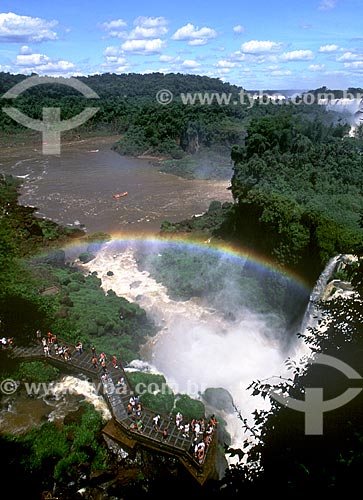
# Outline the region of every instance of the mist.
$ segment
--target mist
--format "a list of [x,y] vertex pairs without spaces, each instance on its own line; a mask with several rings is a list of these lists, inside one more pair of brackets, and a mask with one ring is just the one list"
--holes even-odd
[[[241,446],[241,442],[245,437],[237,411],[251,423],[254,410],[268,407],[268,402],[261,398],[251,396],[248,386],[255,380],[289,375],[285,363],[288,358],[300,358],[300,353],[305,353],[305,348],[297,336],[286,330],[287,319],[280,307],[276,312],[266,300],[269,289],[258,292],[257,283],[264,283],[264,271],[250,268],[246,271],[246,260],[234,261],[222,254],[206,258],[206,266],[200,265],[200,256],[196,263],[202,273],[195,277],[197,284],[201,281],[210,285],[223,273],[223,279],[203,292],[196,296],[182,299],[171,296],[168,288],[153,276],[155,259],[162,259],[165,243],[141,245],[114,241],[102,245],[93,260],[82,266],[85,271],[96,272],[105,291],[112,289],[116,294],[139,304],[154,321],[159,331],[141,347],[142,370],[148,362],[150,370],[163,374],[175,393],[186,393],[192,397],[199,398],[207,388],[222,388],[230,393],[236,411],[232,412],[230,406],[219,413],[226,422],[232,446]],[[174,279],[181,288],[180,276],[172,275],[175,270],[167,269],[163,279]],[[242,277],[250,287],[241,288]]]

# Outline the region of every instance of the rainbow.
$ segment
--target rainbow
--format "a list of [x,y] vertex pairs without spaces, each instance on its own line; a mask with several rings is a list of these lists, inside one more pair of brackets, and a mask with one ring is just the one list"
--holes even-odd
[[235,261],[237,266],[247,262],[256,269],[276,275],[299,287],[303,293],[310,294],[311,290],[311,286],[299,275],[289,269],[283,268],[277,265],[276,262],[248,249],[211,238],[204,239],[183,235],[174,234],[162,236],[158,235],[114,233],[109,241],[102,241],[86,242],[83,238],[74,241],[64,247],[64,250],[73,249],[73,254],[78,249],[80,253],[88,246],[93,244],[102,246],[104,244],[121,247],[137,246],[145,248],[150,247],[150,249],[157,247],[161,249],[170,248],[174,247],[178,249],[193,252],[210,252]]

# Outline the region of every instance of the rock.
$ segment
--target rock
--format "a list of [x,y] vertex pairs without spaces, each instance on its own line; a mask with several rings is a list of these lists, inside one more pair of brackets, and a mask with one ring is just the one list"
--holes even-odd
[[230,393],[226,389],[222,388],[207,388],[202,395],[203,399],[211,406],[218,410],[222,410],[228,413],[232,413],[235,411],[233,403],[233,399]]
[[91,472],[89,480],[90,481],[90,485],[94,486],[96,485],[100,485],[115,479],[115,475],[114,471],[110,470],[97,470]]
[[78,257],[81,262],[85,264],[93,260],[95,257],[96,256],[89,252],[84,252],[80,254],[79,257]]
[[85,411],[85,407],[81,407],[77,410],[69,413],[64,417],[64,425],[70,425],[79,424]]
[[52,266],[58,267],[62,267],[65,266],[65,252],[62,250],[55,250],[48,253],[48,254],[35,259],[33,260],[37,264],[48,264]]

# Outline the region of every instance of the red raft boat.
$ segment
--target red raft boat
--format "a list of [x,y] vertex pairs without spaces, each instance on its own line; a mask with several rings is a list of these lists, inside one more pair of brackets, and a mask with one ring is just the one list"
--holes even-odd
[[113,194],[113,198],[117,199],[120,198],[124,197],[129,193],[126,191],[122,193],[119,193]]

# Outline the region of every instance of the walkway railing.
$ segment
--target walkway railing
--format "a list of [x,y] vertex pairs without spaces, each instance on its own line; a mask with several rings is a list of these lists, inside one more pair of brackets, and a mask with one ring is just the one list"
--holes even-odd
[[[184,429],[179,429],[175,423],[175,419],[172,415],[159,413],[160,419],[158,430],[155,429],[153,418],[156,414],[152,409],[142,406],[140,419],[143,427],[139,430],[137,426],[138,419],[133,412],[128,411],[128,406],[131,396],[136,395],[122,366],[115,367],[110,360],[111,359],[106,353],[106,373],[99,363],[95,366],[91,363],[92,354],[90,350],[84,350],[80,354],[72,348],[70,359],[66,359],[55,352],[50,343],[50,353],[45,355],[42,343],[37,344],[33,346],[27,347],[14,346],[8,353],[13,357],[26,361],[39,360],[48,361],[59,367],[67,366],[73,370],[77,370],[101,381],[103,388],[103,393],[113,417],[126,435],[136,441],[153,448],[177,456],[192,465],[197,471],[202,472],[207,453],[216,435],[216,429],[212,434],[210,444],[206,446],[203,460],[199,461],[194,457],[195,436],[192,430],[189,436],[184,433]],[[124,377],[124,387],[119,384],[120,378]],[[161,432],[166,428],[166,436]],[[203,440],[203,434],[197,441]],[[58,346],[62,344],[58,340]]]

